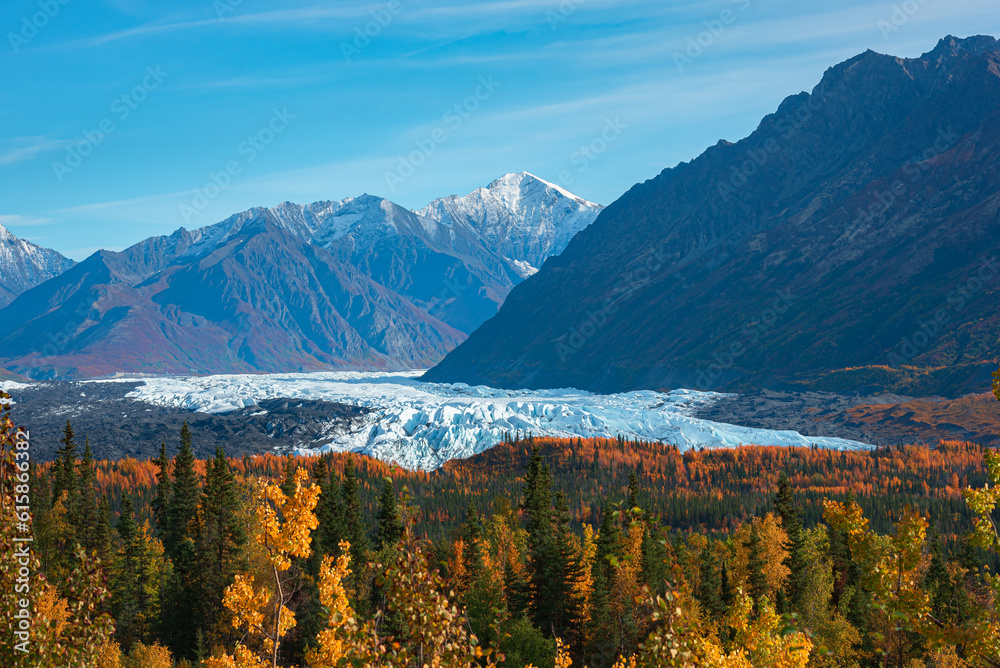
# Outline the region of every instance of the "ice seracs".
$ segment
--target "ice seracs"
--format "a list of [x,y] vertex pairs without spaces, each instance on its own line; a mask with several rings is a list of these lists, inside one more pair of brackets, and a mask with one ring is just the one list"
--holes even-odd
[[323,400],[369,408],[370,412],[349,427],[338,426],[309,443],[300,444],[299,453],[356,451],[412,469],[433,470],[450,460],[470,457],[500,444],[505,434],[563,437],[622,437],[659,441],[685,449],[696,448],[732,447],[745,444],[822,447],[836,449],[870,449],[865,443],[836,438],[803,436],[797,432],[757,429],[693,418],[693,408],[723,396],[716,393],[678,390],[667,393],[647,391],[602,395],[571,389],[555,390],[502,390],[481,386],[427,383],[416,380],[421,371],[402,373],[335,372],[331,373],[160,378],[148,378],[128,396],[145,402],[209,413],[225,413],[256,405],[263,399],[279,398]]

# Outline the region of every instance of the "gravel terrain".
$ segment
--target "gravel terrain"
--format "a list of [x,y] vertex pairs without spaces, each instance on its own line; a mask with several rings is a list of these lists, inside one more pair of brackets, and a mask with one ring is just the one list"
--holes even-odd
[[12,415],[16,424],[26,426],[31,432],[32,454],[41,461],[54,459],[65,422],[70,419],[81,446],[88,437],[96,459],[116,459],[126,457],[146,458],[156,456],[162,439],[166,439],[169,453],[175,452],[182,423],[187,421],[192,431],[195,450],[199,457],[210,456],[220,444],[229,455],[235,456],[324,444],[330,433],[338,433],[365,414],[367,409],[323,401],[272,399],[226,415],[213,415],[154,405],[124,397],[141,383],[115,382],[48,382],[8,389],[16,403]]

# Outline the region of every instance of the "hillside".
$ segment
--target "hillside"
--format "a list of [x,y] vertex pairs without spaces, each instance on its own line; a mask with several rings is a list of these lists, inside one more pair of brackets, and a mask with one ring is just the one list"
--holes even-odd
[[954,396],[988,386],[988,370],[1000,347],[1000,317],[994,309],[1000,289],[1000,146],[1000,47],[994,37],[947,38],[919,59],[898,58],[869,51],[829,69],[812,92],[790,96],[748,137],[734,144],[723,140],[699,156],[631,189],[570,242],[566,250],[512,292],[500,312],[426,375],[427,380],[509,387],[574,387],[598,391],[684,387],[739,390],[761,388]]

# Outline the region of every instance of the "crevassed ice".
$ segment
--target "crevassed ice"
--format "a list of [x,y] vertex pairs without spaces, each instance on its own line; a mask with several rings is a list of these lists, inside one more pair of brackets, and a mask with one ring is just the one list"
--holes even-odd
[[838,449],[868,449],[871,445],[838,438],[804,436],[794,431],[763,430],[693,418],[693,409],[725,395],[681,389],[665,393],[645,391],[600,395],[573,389],[543,390],[503,390],[482,386],[428,383],[417,380],[423,371],[399,373],[335,372],[328,373],[148,378],[128,396],[149,403],[209,413],[224,413],[255,405],[261,400],[275,398],[323,400],[369,408],[372,412],[352,423],[334,422],[312,442],[299,444],[298,453],[356,451],[412,469],[432,470],[452,459],[471,457],[500,443],[506,432],[558,437],[620,437],[659,441],[682,448],[729,447],[747,444],[790,446],[815,446]]

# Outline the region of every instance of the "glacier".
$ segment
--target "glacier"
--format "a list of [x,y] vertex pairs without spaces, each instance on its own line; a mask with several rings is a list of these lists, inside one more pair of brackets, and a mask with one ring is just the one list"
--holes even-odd
[[[362,407],[369,410],[362,418],[317,436],[317,441],[296,448],[296,455],[354,451],[413,470],[433,471],[450,460],[471,457],[499,444],[507,434],[568,438],[611,437],[657,441],[686,449],[732,447],[743,445],[812,446],[835,449],[871,449],[872,445],[838,438],[805,436],[797,432],[761,429],[714,422],[693,417],[696,408],[726,396],[718,393],[679,389],[668,392],[642,391],[603,395],[572,389],[536,390],[503,390],[482,386],[430,383],[419,380],[423,370],[404,372],[332,372],[255,375],[224,375],[193,377],[153,377],[128,380],[142,383],[126,396],[150,404],[218,414],[255,406],[261,400],[278,398],[329,401]],[[120,382],[116,379],[89,382]]]

